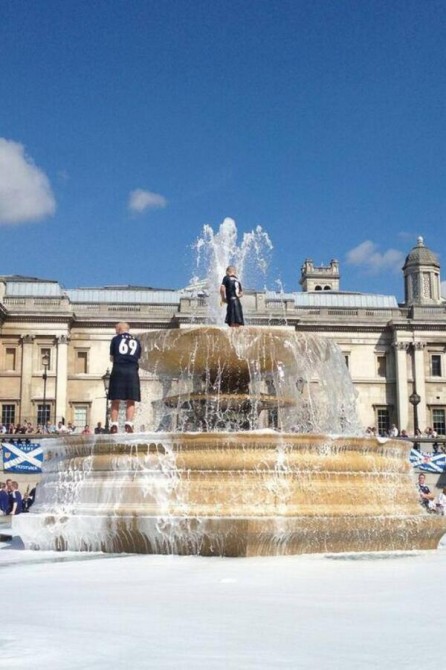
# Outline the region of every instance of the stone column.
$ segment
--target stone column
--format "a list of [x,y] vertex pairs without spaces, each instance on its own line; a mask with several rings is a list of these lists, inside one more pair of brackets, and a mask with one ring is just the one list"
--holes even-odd
[[408,345],[404,342],[397,342],[393,344],[395,352],[396,371],[396,387],[397,409],[397,424],[399,429],[408,429],[409,421],[408,381],[407,370],[407,355]]
[[21,381],[20,404],[18,420],[21,422],[25,420],[29,420],[34,423],[37,417],[32,415],[33,409],[31,400],[32,392],[33,353],[33,344],[35,337],[34,335],[27,334],[21,336],[22,351],[21,370]]
[[54,339],[57,347],[56,368],[55,391],[55,416],[54,420],[56,424],[67,414],[67,393],[68,371],[68,345],[69,339],[66,335],[62,335]]
[[427,426],[426,395],[425,377],[424,356],[424,343],[418,341],[414,341],[412,346],[413,350],[413,364],[414,386],[421,399],[420,403],[418,406],[418,421],[420,429],[424,431]]

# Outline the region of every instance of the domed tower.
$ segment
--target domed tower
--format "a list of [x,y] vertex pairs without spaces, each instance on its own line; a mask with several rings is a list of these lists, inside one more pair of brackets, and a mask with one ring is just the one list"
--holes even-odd
[[433,252],[424,245],[423,237],[418,237],[417,244],[410,252],[406,258],[403,268],[405,287],[405,301],[406,305],[419,305],[438,304],[442,303],[440,284],[440,266],[438,258]]

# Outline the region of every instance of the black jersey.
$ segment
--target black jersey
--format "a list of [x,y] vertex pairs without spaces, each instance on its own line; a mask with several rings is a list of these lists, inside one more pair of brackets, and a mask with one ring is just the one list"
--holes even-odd
[[118,365],[122,364],[137,365],[141,354],[141,346],[139,341],[132,335],[127,332],[116,335],[111,341],[110,346],[110,355],[113,359],[113,363]]
[[225,287],[226,293],[226,300],[230,301],[229,300],[237,298],[242,291],[242,287],[240,282],[236,276],[233,275],[229,276],[227,275],[223,278],[222,283]]

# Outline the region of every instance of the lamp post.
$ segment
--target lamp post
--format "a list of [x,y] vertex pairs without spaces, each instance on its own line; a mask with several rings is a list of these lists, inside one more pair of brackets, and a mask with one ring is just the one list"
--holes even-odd
[[110,382],[110,378],[111,376],[110,371],[107,367],[106,373],[102,376],[102,380],[104,385],[106,403],[105,426],[105,431],[108,435],[109,431],[109,405],[108,398]]
[[42,357],[42,363],[44,371],[42,376],[43,382],[43,423],[44,431],[46,431],[47,423],[50,417],[47,417],[46,406],[46,402],[47,380],[48,376],[47,374],[48,368],[50,364],[50,359],[49,355],[45,353]]
[[296,381],[296,385],[297,391],[302,395],[305,387],[306,380],[302,377],[298,377]]
[[419,394],[418,394],[415,389],[414,391],[409,397],[409,401],[413,407],[414,419],[414,432],[417,436],[419,427],[418,422],[418,412],[417,408],[421,400],[421,398]]

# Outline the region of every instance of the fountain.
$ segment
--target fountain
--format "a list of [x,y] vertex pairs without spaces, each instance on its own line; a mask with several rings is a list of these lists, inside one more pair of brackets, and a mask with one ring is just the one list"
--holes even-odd
[[329,552],[434,549],[446,530],[445,518],[427,514],[419,504],[409,462],[410,443],[402,440],[383,440],[362,437],[355,413],[355,393],[341,352],[331,340],[302,334],[286,327],[248,327],[232,329],[210,324],[142,334],[142,367],[157,375],[163,396],[153,401],[154,431],[130,435],[71,436],[42,441],[45,455],[44,474],[33,512],[14,518],[14,526],[28,548],[44,549],[241,556]]

